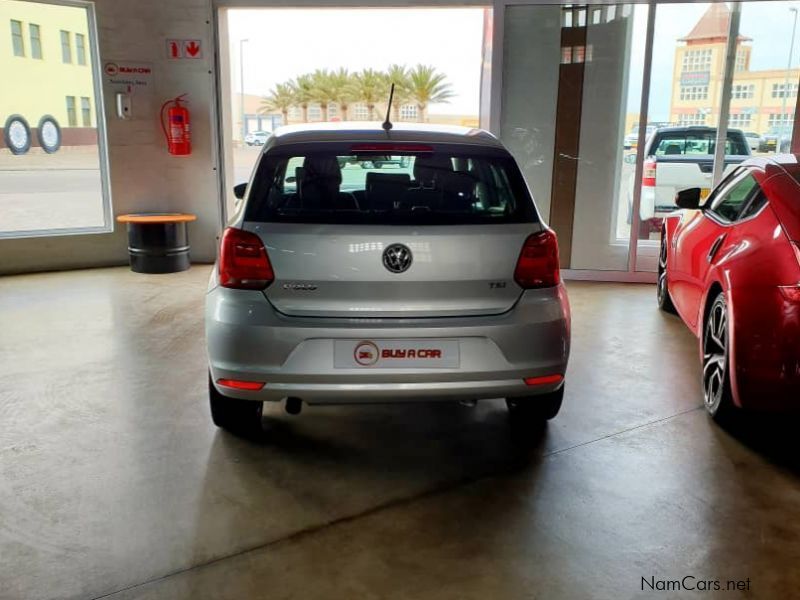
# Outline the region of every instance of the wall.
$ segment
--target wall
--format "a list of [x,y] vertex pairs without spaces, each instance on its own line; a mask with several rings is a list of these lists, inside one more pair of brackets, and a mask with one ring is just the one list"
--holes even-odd
[[[175,211],[197,213],[198,221],[189,225],[193,261],[213,262],[216,252],[216,236],[221,222],[213,130],[212,103],[214,96],[213,65],[213,41],[210,0],[97,0],[96,6],[101,64],[109,60],[151,63],[153,70],[151,91],[133,98],[133,118],[123,121],[115,117],[113,91],[104,83],[105,107],[107,116],[110,172],[114,215],[140,211]],[[0,273],[9,273],[125,264],[127,260],[127,242],[125,228],[115,224],[114,233],[55,237],[0,240]],[[173,157],[167,153],[156,112],[162,101],[188,92],[192,120],[193,151],[190,157]],[[166,58],[166,41],[169,37],[202,39],[204,57],[200,60],[173,61]]]

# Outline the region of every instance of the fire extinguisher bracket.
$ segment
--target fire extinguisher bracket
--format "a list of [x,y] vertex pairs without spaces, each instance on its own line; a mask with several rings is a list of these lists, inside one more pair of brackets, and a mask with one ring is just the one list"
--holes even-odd
[[190,269],[190,248],[188,236],[187,223],[196,220],[196,215],[187,213],[135,213],[119,215],[116,221],[127,224],[129,260],[132,271],[140,273],[169,273],[182,271]]

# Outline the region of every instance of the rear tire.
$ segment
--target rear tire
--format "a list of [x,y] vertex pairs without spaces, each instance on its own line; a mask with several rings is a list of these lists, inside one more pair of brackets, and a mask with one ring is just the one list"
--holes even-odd
[[562,404],[565,387],[563,384],[558,390],[547,394],[510,398],[506,399],[507,406],[509,411],[509,416],[514,423],[542,423],[548,420],[555,418],[559,412]]
[[658,266],[657,293],[657,301],[659,309],[670,314],[677,314],[677,311],[671,299],[669,292],[667,278],[667,248],[666,231],[662,228],[660,250]]
[[261,423],[263,408],[263,402],[230,398],[223,395],[216,389],[210,376],[209,379],[209,397],[212,420],[216,426],[241,436],[250,437],[257,435],[262,431]]
[[728,316],[725,296],[723,292],[719,292],[713,302],[704,326],[703,335],[703,382],[704,404],[707,411],[716,422],[723,423],[730,422],[736,413],[731,387],[729,349],[730,345],[729,338]]

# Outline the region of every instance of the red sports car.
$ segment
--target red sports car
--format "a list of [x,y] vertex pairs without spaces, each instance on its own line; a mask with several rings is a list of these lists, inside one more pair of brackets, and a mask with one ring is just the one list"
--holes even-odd
[[800,182],[800,155],[780,155],[767,158],[751,158],[723,179],[705,202],[701,203],[699,187],[679,192],[675,200],[680,209],[665,219],[662,231],[657,290],[659,307],[678,314],[699,339],[703,368],[704,401],[708,411],[717,421],[729,417],[735,409],[782,410],[800,408]]

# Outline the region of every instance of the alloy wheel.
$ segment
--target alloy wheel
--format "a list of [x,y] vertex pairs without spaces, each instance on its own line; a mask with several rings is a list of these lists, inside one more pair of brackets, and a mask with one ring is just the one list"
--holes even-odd
[[661,244],[659,256],[658,268],[657,291],[657,295],[659,304],[664,305],[667,292],[667,268],[667,250],[666,237],[662,234]]
[[703,344],[703,380],[704,400],[707,410],[713,415],[718,411],[724,398],[726,382],[728,357],[728,340],[727,311],[724,297],[721,293],[715,300],[708,317],[705,329]]

